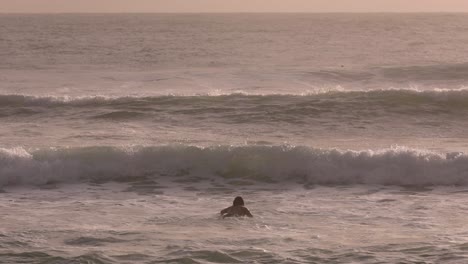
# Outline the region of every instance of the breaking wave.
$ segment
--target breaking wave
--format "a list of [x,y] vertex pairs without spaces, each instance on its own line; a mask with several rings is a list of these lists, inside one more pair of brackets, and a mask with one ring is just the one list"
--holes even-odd
[[206,180],[223,180],[228,182],[235,180],[249,181],[253,184],[278,183],[285,184],[289,183],[337,185],[367,184],[413,186],[444,185],[468,185],[468,157],[462,153],[450,153],[443,155],[437,153],[405,148],[384,149],[377,151],[347,151],[335,149],[318,149],[301,146],[233,146],[201,147],[181,145],[141,147],[127,148],[99,147],[26,150],[22,148],[0,149],[0,186],[25,185],[40,185],[54,183],[101,182],[114,181],[138,181],[142,179],[180,179],[180,177],[196,177]]

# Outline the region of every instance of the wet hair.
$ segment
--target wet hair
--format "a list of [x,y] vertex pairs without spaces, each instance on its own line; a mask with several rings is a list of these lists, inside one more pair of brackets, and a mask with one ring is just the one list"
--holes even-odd
[[244,206],[244,201],[242,197],[238,196],[234,199],[233,204],[233,206]]

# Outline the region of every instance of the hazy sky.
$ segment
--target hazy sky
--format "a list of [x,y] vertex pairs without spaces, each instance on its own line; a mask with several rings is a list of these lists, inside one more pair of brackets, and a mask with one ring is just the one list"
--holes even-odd
[[468,12],[468,0],[0,0],[0,12],[4,13],[19,12],[111,12],[453,12]]

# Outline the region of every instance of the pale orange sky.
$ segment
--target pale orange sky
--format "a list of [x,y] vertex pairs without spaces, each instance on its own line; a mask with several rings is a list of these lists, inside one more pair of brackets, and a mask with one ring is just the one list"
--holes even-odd
[[26,13],[61,12],[468,12],[468,0],[0,0],[0,13],[13,13],[17,12]]

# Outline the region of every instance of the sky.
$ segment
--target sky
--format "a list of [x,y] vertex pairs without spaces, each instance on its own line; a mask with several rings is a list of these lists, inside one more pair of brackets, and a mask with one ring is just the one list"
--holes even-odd
[[33,13],[80,12],[197,12],[468,12],[468,0],[0,0],[0,13]]

